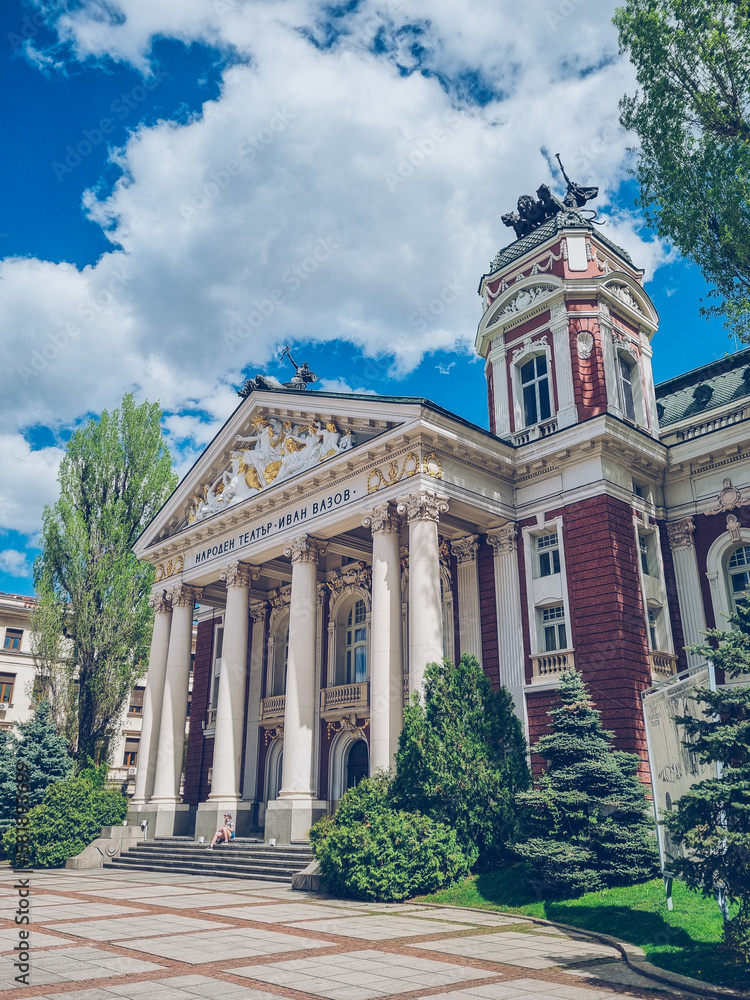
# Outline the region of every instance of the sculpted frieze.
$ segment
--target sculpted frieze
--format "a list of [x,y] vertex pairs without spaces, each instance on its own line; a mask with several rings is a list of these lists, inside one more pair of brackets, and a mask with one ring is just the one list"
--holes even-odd
[[247,436],[236,435],[237,448],[231,451],[229,464],[215,480],[203,486],[202,494],[194,496],[188,516],[188,523],[199,522],[267,489],[270,485],[281,482],[316,467],[322,462],[349,450],[355,442],[351,431],[342,433],[333,422],[322,423],[314,420],[305,427],[260,414],[253,422],[253,433]]

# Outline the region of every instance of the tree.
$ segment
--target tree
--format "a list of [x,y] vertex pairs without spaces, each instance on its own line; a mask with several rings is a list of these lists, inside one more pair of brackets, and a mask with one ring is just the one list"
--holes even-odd
[[703,312],[727,315],[726,325],[746,340],[750,340],[750,0],[626,0],[613,19],[619,31],[620,50],[627,52],[635,68],[641,92],[621,100],[621,124],[637,134],[641,145],[635,173],[640,185],[639,202],[650,225],[700,267],[707,281],[716,287],[709,293],[721,301]]
[[399,809],[421,813],[452,828],[472,865],[478,858],[483,866],[496,864],[514,837],[516,816],[515,794],[530,785],[526,756],[526,744],[520,723],[514,713],[512,699],[505,687],[494,693],[476,658],[464,654],[456,667],[447,660],[426,666],[424,706],[415,694],[405,711],[404,726],[400,736],[393,793],[394,805]]
[[602,728],[599,711],[594,708],[581,674],[571,669],[560,674],[559,704],[548,712],[552,720],[552,731],[539,739],[532,749],[544,758],[548,766],[536,789],[517,795],[521,810],[521,837],[514,849],[519,856],[532,864],[542,887],[554,895],[578,894],[602,888],[644,882],[659,872],[654,824],[650,819],[644,787],[637,776],[638,756],[612,749],[613,734]]
[[[685,848],[686,856],[673,860],[674,869],[689,886],[711,896],[721,886],[729,899],[739,904],[739,912],[724,925],[724,943],[744,963],[750,965],[750,685],[731,684],[715,691],[700,688],[697,693],[706,705],[703,720],[684,717],[677,719],[691,738],[690,747],[703,763],[720,763],[720,776],[700,782],[680,797],[674,809],[664,819],[676,842]],[[732,628],[726,632],[714,629],[705,632],[717,645],[694,646],[693,650],[711,661],[731,678],[750,674],[750,599],[737,601],[737,611],[728,617]]]
[[177,481],[160,427],[161,412],[157,404],[136,405],[132,395],[126,395],[119,410],[104,413],[71,436],[59,472],[60,496],[54,506],[43,510],[42,551],[33,569],[41,606],[33,621],[35,658],[42,695],[50,700],[61,730],[74,745],[79,765],[106,755],[123,703],[144,671],[152,620],[148,599],[154,568],[137,560],[132,551],[133,544],[172,492]]

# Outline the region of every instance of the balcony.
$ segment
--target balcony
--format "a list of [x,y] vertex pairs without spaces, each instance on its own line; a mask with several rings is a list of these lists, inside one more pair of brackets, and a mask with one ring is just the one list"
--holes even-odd
[[533,671],[532,684],[538,684],[554,682],[562,671],[575,668],[574,653],[573,649],[568,649],[531,656]]
[[369,714],[369,682],[364,682],[350,684],[338,685],[323,689],[320,693],[320,708],[322,718],[329,720],[343,717],[353,712]]
[[260,724],[266,728],[274,728],[283,724],[285,711],[285,695],[269,696],[260,702]]
[[677,673],[677,655],[659,651],[649,651],[649,659],[652,678],[656,680],[662,680],[672,676]]

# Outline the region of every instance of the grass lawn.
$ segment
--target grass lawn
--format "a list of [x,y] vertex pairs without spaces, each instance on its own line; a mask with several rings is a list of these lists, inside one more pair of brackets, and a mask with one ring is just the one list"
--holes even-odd
[[667,909],[663,881],[658,879],[639,885],[591,893],[576,899],[550,901],[538,898],[533,891],[523,887],[522,865],[472,876],[452,888],[421,898],[426,902],[481,908],[538,917],[608,934],[640,947],[655,966],[718,985],[747,989],[750,985],[750,969],[739,969],[717,945],[722,941],[722,919],[716,900],[705,898],[675,880],[673,890],[673,911]]

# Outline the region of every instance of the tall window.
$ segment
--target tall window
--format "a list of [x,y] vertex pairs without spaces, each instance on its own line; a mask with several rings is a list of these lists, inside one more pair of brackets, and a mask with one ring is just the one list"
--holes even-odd
[[221,660],[223,649],[223,639],[224,631],[223,626],[217,626],[215,633],[214,651],[213,678],[210,705],[211,708],[216,709],[218,701],[218,696],[221,666]]
[[364,600],[358,600],[349,611],[346,629],[346,683],[360,683],[367,680],[367,639],[366,608]]
[[634,422],[636,418],[632,379],[635,366],[630,364],[627,359],[620,355],[618,357],[619,374],[620,398],[621,407],[626,417]]
[[552,652],[568,648],[564,606],[562,604],[541,609],[541,623],[544,652]]
[[735,550],[732,554],[729,561],[729,577],[732,596],[735,600],[750,590],[750,546],[744,546]]
[[551,414],[548,372],[546,355],[542,354],[534,357],[520,368],[521,384],[523,399],[525,426],[529,426],[550,418]]
[[137,759],[140,739],[135,737],[126,737],[125,744],[123,762],[123,767],[135,767],[137,763]]
[[131,693],[128,710],[128,714],[133,715],[142,715],[143,711],[144,698],[145,690],[142,688],[137,688]]
[[540,578],[558,574],[560,573],[560,561],[559,544],[557,532],[537,537],[538,569]]
[[5,635],[3,648],[6,650],[15,651],[20,651],[23,630],[10,628],[7,628]]
[[651,571],[651,559],[648,538],[641,534],[638,535],[639,545],[639,550],[641,566],[644,575],[649,576],[653,575]]
[[0,703],[6,704],[12,702],[13,688],[14,687],[15,675],[11,674],[0,674]]
[[659,627],[660,609],[654,608],[648,608],[648,622],[650,646],[652,650],[660,650],[659,631]]

